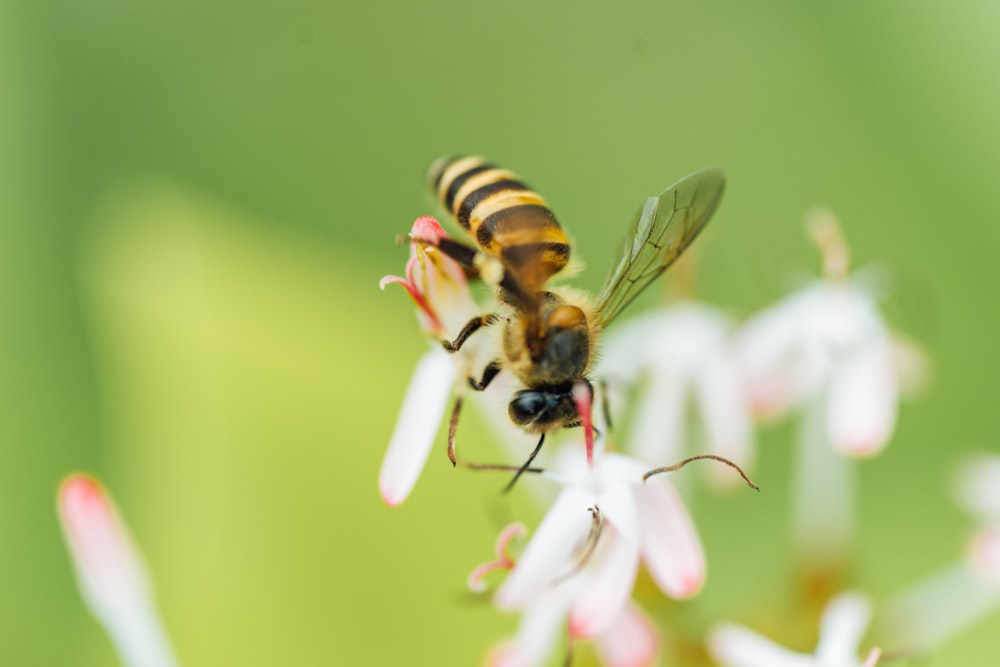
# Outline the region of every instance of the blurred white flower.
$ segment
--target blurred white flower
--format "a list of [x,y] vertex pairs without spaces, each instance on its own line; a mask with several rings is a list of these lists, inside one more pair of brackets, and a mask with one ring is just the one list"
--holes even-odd
[[859,647],[871,619],[872,612],[870,602],[861,593],[849,592],[840,595],[831,600],[824,611],[821,622],[819,642],[814,654],[803,654],[792,651],[740,625],[729,623],[718,624],[711,632],[708,641],[709,653],[724,667],[872,667],[877,664],[881,656],[881,649],[873,648],[862,659],[858,659]]
[[[735,323],[718,309],[690,301],[634,318],[612,329],[606,336],[597,375],[607,380],[612,409],[626,403],[623,385],[638,385],[642,388],[628,433],[627,452],[650,465],[658,465],[665,460],[677,460],[686,455],[685,444],[690,441],[689,432],[694,425],[704,438],[705,450],[725,457],[746,468],[752,465],[755,456],[754,437],[749,406],[730,336]],[[713,465],[709,469],[713,481],[727,485],[738,482],[738,478]],[[699,422],[689,420],[689,405],[695,408]]]
[[969,543],[967,554],[968,562],[986,580],[1000,587],[1000,454],[983,454],[968,458],[958,470],[954,485],[954,494],[959,505],[971,513],[979,523]]
[[[642,481],[647,468],[635,459],[598,450],[592,465],[588,465],[583,448],[570,444],[561,450],[551,471],[544,474],[565,486],[526,547],[522,557],[496,593],[494,601],[502,610],[513,611],[531,609],[564,582],[573,593],[568,604],[567,621],[572,638],[588,638],[603,632],[624,609],[631,593],[641,557],[661,591],[674,598],[688,598],[698,593],[705,577],[705,561],[701,543],[683,503],[664,476]],[[595,535],[595,523],[600,527]]]
[[886,618],[887,635],[894,647],[911,652],[927,652],[939,647],[1000,609],[1000,455],[983,453],[970,457],[963,462],[953,479],[953,493],[958,504],[972,514],[978,524],[968,542],[964,557],[934,573],[902,593],[887,607]]
[[148,575],[129,533],[106,490],[95,478],[81,474],[73,474],[64,479],[58,490],[58,511],[67,547],[71,556],[80,592],[89,609],[109,634],[123,664],[132,667],[172,667],[177,663],[153,603],[153,597]]
[[895,427],[900,387],[900,375],[889,330],[878,309],[874,295],[859,281],[848,276],[849,252],[835,219],[827,212],[813,213],[809,228],[822,253],[825,277],[790,295],[776,305],[750,318],[740,329],[738,339],[740,356],[754,410],[764,417],[777,415],[793,407],[820,401],[827,440],[840,451],[851,456],[872,456],[885,448]]
[[[454,261],[435,248],[411,241],[411,252],[404,277],[386,275],[379,284],[383,290],[389,283],[403,286],[416,305],[418,318],[422,328],[433,337],[435,344],[419,361],[403,400],[399,416],[380,470],[379,487],[382,499],[390,508],[399,505],[408,497],[426,462],[450,398],[456,391],[457,379],[465,380],[477,359],[479,341],[472,339],[458,353],[447,353],[439,343],[450,339],[448,334],[455,334],[480,311],[472,298],[463,269]],[[416,219],[411,230],[411,237],[430,240],[446,238],[446,233],[434,218],[426,216]]]
[[[514,637],[503,642],[491,651],[488,664],[495,667],[531,667],[544,664],[561,638],[570,635],[570,641],[584,637],[567,632],[569,620],[578,597],[594,575],[594,569],[586,566],[586,562],[592,555],[591,549],[602,548],[595,542],[603,532],[601,515],[595,511],[591,516],[591,531],[576,564],[562,576],[552,581],[541,594],[524,606],[517,633]],[[652,664],[658,652],[658,640],[652,625],[634,604],[626,604],[606,625],[601,631],[591,636],[604,664],[614,667],[640,667]],[[516,564],[509,552],[509,541],[525,532],[523,524],[513,524],[502,530],[496,545],[497,559],[477,567],[469,577],[469,588],[477,593],[486,589],[481,577],[496,570],[512,570]],[[604,567],[614,567],[613,563]]]

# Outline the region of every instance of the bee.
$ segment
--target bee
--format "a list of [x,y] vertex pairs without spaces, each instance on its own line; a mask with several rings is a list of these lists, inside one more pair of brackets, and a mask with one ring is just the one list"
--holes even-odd
[[[510,372],[526,387],[514,393],[507,408],[511,421],[530,433],[540,434],[540,440],[526,463],[519,468],[508,489],[530,465],[543,444],[546,432],[583,425],[590,457],[593,445],[593,429],[589,413],[594,391],[589,377],[601,332],[690,245],[715,212],[723,193],[725,180],[721,170],[709,168],[687,176],[656,196],[647,199],[625,237],[596,299],[569,287],[548,285],[550,279],[568,266],[571,254],[570,240],[543,198],[511,172],[474,156],[440,158],[428,169],[428,183],[435,198],[450,213],[475,245],[451,239],[413,239],[436,247],[496,290],[496,309],[471,319],[452,341],[443,341],[444,349],[455,353],[479,328],[502,325],[501,347],[479,377],[467,379],[473,390],[483,391],[502,369]],[[448,455],[455,464],[454,437],[461,401],[455,400],[448,440]]]

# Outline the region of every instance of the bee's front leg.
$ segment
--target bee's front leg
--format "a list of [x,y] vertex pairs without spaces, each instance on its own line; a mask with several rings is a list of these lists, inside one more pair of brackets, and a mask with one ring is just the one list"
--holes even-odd
[[485,368],[481,380],[477,381],[471,377],[468,378],[468,382],[471,388],[476,391],[482,391],[486,389],[502,368],[501,363],[497,360],[492,360]]
[[492,325],[498,321],[499,316],[495,314],[490,314],[486,315],[482,315],[472,318],[462,329],[453,341],[441,341],[445,350],[453,353],[459,351],[466,340],[474,333],[484,326]]

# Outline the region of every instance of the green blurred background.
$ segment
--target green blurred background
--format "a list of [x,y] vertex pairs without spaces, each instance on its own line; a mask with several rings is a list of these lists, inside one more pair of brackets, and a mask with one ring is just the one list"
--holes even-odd
[[[700,295],[744,315],[777,299],[817,260],[802,231],[802,215],[812,205],[828,204],[840,215],[859,264],[883,260],[896,278],[893,321],[927,346],[935,366],[930,392],[903,409],[896,440],[883,457],[861,466],[862,533],[855,582],[883,601],[958,557],[970,523],[950,504],[946,484],[952,465],[966,449],[997,448],[994,346],[1000,337],[996,304],[1000,155],[1000,4],[984,2],[512,2],[508,3],[126,2],[0,3],[0,434],[0,663],[7,665],[114,665],[110,646],[76,594],[54,514],[53,493],[62,474],[82,468],[102,477],[116,496],[155,574],[162,613],[186,665],[472,664],[515,623],[462,593],[465,574],[491,554],[493,536],[507,516],[538,518],[526,495],[501,503],[498,479],[450,470],[440,445],[409,503],[390,512],[375,491],[377,471],[411,367],[426,347],[402,291],[378,293],[378,278],[401,271],[407,251],[394,243],[416,216],[432,212],[421,178],[425,164],[442,153],[475,152],[515,169],[547,197],[592,267],[579,282],[592,290],[603,276],[608,252],[641,200],[684,174],[712,163],[725,167],[731,185],[700,251]],[[697,509],[711,568],[705,595],[684,608],[689,618],[752,617],[755,605],[773,606],[786,597],[789,427],[764,431],[758,478],[766,493],[702,500]],[[933,656],[932,665],[995,666],[999,615]],[[471,412],[463,434],[486,458],[494,451]]]

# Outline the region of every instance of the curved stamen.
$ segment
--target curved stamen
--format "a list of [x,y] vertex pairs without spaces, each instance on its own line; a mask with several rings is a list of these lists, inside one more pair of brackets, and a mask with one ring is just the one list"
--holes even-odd
[[514,567],[515,562],[509,551],[510,542],[516,537],[523,536],[526,532],[526,526],[521,523],[512,523],[503,529],[497,539],[495,547],[497,559],[481,564],[472,571],[467,579],[467,584],[470,590],[479,593],[485,591],[486,585],[483,579],[489,573],[500,569],[509,570]]
[[682,468],[693,461],[707,459],[718,461],[735,469],[739,474],[748,486],[760,492],[759,486],[754,483],[746,474],[739,465],[724,457],[712,454],[702,454],[686,458],[679,462],[670,466],[661,467],[649,471],[643,475],[643,482],[656,474],[674,472]]
[[603,530],[604,522],[603,516],[596,504],[587,510],[592,514],[592,523],[590,531],[577,559],[577,561],[569,571],[564,574],[557,577],[553,580],[552,585],[555,586],[580,571],[587,563],[592,556],[596,548],[598,541]]

